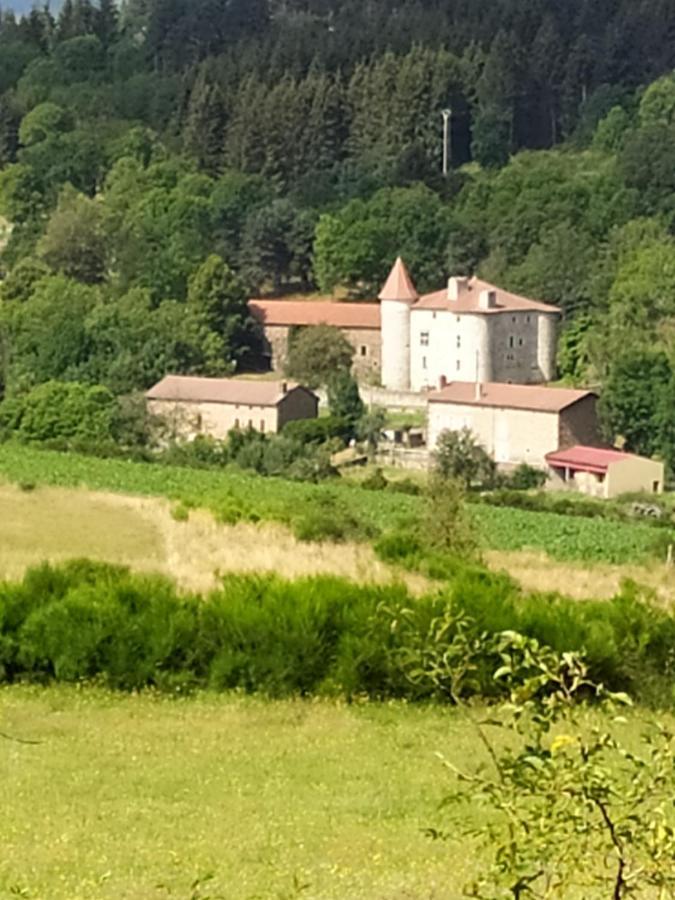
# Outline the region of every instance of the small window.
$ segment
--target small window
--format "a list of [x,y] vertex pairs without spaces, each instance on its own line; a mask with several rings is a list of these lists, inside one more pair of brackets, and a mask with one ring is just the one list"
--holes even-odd
[[436,319],[437,315],[436,311],[435,310],[432,314],[432,318],[435,319]]
[[265,432],[265,421],[266,420],[262,419],[260,421],[260,432],[263,433]]
[[426,356],[423,356],[422,359],[422,367],[425,371],[427,368],[427,360]]
[[509,338],[509,348],[514,348],[515,342],[514,336],[512,334]]
[[527,315],[526,318],[526,323],[529,324],[530,324],[531,320],[531,316],[529,315]]
[[360,348],[360,356],[362,357],[366,357],[367,355],[367,351],[368,349],[366,345],[361,345]]
[[456,321],[459,325],[460,321],[461,321],[459,316],[456,317]]
[[658,480],[653,482],[652,491],[653,493],[658,494],[660,491],[660,483]]
[[461,369],[461,361],[459,360],[457,360],[456,365],[456,370],[459,372]]
[[512,323],[516,323],[516,317],[514,316],[512,316]]
[[518,346],[521,347],[523,346],[523,339],[522,337],[518,339]]
[[238,430],[240,427],[240,419],[235,417],[234,428]]
[[423,346],[428,346],[429,344],[429,332],[421,332],[420,335],[420,345]]
[[456,339],[456,343],[457,349],[460,349],[461,347],[461,337],[459,334]]

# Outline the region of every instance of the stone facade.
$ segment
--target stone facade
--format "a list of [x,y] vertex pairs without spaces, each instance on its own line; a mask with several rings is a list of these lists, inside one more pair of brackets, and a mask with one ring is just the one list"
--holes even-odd
[[597,411],[597,397],[592,394],[561,411],[560,419],[558,448],[563,449],[580,444],[590,446],[601,446],[602,442],[598,424]]
[[[339,328],[342,333],[354,348],[353,370],[357,378],[370,382],[379,382],[381,361],[381,333],[379,329],[361,328]],[[288,359],[290,343],[293,336],[303,326],[271,325],[263,325],[262,329],[263,341],[263,352],[268,361],[270,369],[281,373],[285,370]]]

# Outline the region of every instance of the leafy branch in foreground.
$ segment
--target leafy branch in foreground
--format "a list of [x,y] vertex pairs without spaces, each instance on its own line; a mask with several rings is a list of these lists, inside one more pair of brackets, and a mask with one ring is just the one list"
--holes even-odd
[[[590,680],[585,662],[579,654],[559,654],[520,634],[507,631],[495,637],[478,634],[470,621],[460,621],[450,611],[445,622],[431,622],[426,641],[400,660],[410,680],[416,683],[431,679],[440,692],[450,696],[473,721],[486,760],[469,770],[461,770],[449,759],[443,759],[456,784],[442,806],[452,811],[453,835],[432,828],[427,832],[434,838],[470,838],[488,862],[478,877],[465,887],[465,895],[480,900],[503,898],[623,898],[631,896],[666,898],[675,897],[675,759],[672,730],[658,722],[648,722],[638,742],[621,739],[627,722],[616,713],[631,702],[625,694],[611,693]],[[487,660],[499,659],[493,681],[507,696],[498,713],[481,721],[462,698],[463,690]]]

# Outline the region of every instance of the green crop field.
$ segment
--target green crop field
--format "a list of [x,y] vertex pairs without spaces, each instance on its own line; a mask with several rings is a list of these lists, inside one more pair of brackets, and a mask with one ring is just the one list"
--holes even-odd
[[[154,464],[102,459],[5,444],[0,447],[0,479],[25,485],[43,484],[66,487],[78,487],[138,495],[162,496],[194,506],[207,508],[218,514],[235,506],[257,519],[293,523],[311,501],[330,492],[372,526],[381,531],[415,520],[423,508],[423,498],[387,491],[370,491],[336,479],[328,485],[315,485],[259,476],[231,469],[221,471],[201,470]],[[665,556],[663,531],[644,524],[585,518],[473,504],[472,510],[486,550],[542,550],[556,559],[614,563],[645,563]]]
[[171,897],[180,900],[289,900],[296,897],[360,900],[448,900],[459,897],[472,864],[464,846],[431,842],[422,831],[443,821],[438,808],[449,780],[435,753],[441,751],[456,759],[475,757],[474,737],[465,723],[451,710],[371,704],[349,706],[325,702],[277,702],[211,695],[183,700],[109,694],[91,689],[5,688],[0,694],[1,728],[6,734],[42,742],[35,745],[0,740],[2,819],[0,823],[0,896],[53,900],[140,900]]

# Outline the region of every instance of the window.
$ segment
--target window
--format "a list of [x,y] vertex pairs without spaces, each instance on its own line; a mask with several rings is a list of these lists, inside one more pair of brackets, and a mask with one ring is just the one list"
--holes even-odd
[[530,324],[531,320],[531,316],[529,315],[527,315],[526,318],[526,323],[529,324]]
[[660,490],[660,483],[657,479],[657,481],[653,481],[652,492],[656,494],[658,494]]
[[435,310],[432,314],[432,318],[435,319],[436,319],[437,315],[436,311]]
[[459,335],[457,335],[456,342],[457,349],[460,349],[461,347],[461,336]]
[[509,337],[509,343],[508,345],[510,349],[514,348],[515,342],[514,336],[512,335],[510,336]]
[[518,339],[518,346],[521,347],[523,346],[523,339],[522,337]]
[[361,345],[359,349],[360,355],[362,357],[366,357],[367,355],[367,351],[368,349],[366,345]]
[[420,335],[420,345],[423,346],[428,346],[429,344],[429,332],[421,332]]
[[514,316],[512,316],[512,323],[516,323],[516,317]]
[[263,433],[265,432],[265,421],[266,420],[262,419],[260,421],[260,432]]
[[427,368],[427,360],[426,356],[423,356],[422,359],[422,367],[425,371]]
[[459,372],[461,369],[461,361],[459,360],[457,360],[456,365],[456,370]]
[[235,418],[234,428],[238,430],[240,427],[240,422],[239,418]]
[[459,325],[460,321],[460,317],[458,315],[456,318],[456,321]]

